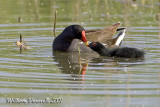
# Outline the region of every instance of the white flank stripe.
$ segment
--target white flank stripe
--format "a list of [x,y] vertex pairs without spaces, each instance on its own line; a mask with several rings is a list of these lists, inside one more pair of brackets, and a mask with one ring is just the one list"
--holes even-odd
[[119,36],[117,41],[116,41],[115,45],[119,46],[125,35],[126,30],[124,28],[122,35]]

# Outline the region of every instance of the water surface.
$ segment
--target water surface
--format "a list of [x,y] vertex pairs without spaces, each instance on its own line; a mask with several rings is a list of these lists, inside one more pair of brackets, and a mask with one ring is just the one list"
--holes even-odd
[[[83,106],[90,107],[95,107],[99,106],[104,107],[157,107],[160,105],[160,57],[159,53],[160,45],[160,19],[158,19],[158,14],[160,14],[158,0],[137,0],[135,3],[127,0],[79,0],[35,0],[30,1],[22,0],[2,0],[0,9],[0,55],[0,102],[2,106],[7,107],[11,106],[16,107],[35,107],[52,106],[75,107],[79,107]],[[82,68],[79,67],[79,53],[59,53],[61,52],[53,53],[52,51],[53,33],[54,13],[55,9],[58,9],[56,31],[56,36],[67,26],[73,24],[80,24],[86,29],[100,29],[115,23],[121,22],[121,27],[125,27],[127,30],[126,36],[121,46],[135,47],[144,50],[146,53],[144,60],[136,59],[125,59],[101,57],[94,53],[81,53],[81,62]],[[24,99],[31,98],[35,99],[56,98],[62,98],[62,103],[58,104],[12,104],[6,103],[6,98],[17,98]],[[22,34],[23,38],[31,49],[25,51],[24,49],[20,55],[20,50],[16,47],[15,42],[19,40],[19,35]],[[19,24],[18,22],[19,16],[22,20]]]

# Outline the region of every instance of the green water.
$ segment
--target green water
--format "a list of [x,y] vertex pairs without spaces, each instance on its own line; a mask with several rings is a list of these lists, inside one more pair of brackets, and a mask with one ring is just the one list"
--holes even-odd
[[[104,107],[159,107],[160,103],[160,56],[159,52],[160,46],[160,17],[158,20],[158,14],[160,14],[160,4],[158,0],[137,0],[133,2],[130,0],[1,0],[0,3],[0,77],[0,102],[2,107],[36,107],[50,106],[65,107],[95,107],[99,106]],[[54,16],[55,9],[58,11],[56,29],[56,36],[67,26],[73,24],[80,24],[86,29],[99,29],[121,21],[121,27],[125,27],[127,30],[126,36],[121,46],[135,47],[146,51],[145,60],[114,59],[110,58],[100,57],[96,54],[86,53],[81,53],[81,60],[83,68],[79,68],[78,58],[78,53],[56,53],[52,53],[53,32]],[[17,98],[27,100],[29,97],[36,100],[48,98],[62,98],[62,102],[57,104],[41,103],[6,103],[6,98]],[[28,46],[32,49],[23,50],[20,55],[20,50],[16,47],[15,42],[19,40],[19,35],[23,34],[23,40],[27,42]],[[17,22],[20,16],[21,22]]]

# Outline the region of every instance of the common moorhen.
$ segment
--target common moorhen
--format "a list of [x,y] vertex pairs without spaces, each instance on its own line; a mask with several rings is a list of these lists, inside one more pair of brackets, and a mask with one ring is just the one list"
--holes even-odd
[[85,31],[83,27],[79,25],[71,25],[67,27],[66,27],[60,35],[59,35],[54,39],[52,47],[53,47],[53,51],[62,51],[67,52],[65,51],[70,51],[74,52],[72,51],[77,51],[78,47],[78,39],[83,41],[85,44],[85,45],[89,45],[88,44],[87,40],[85,36]]
[[143,58],[145,53],[144,52],[144,51],[139,50],[139,49],[127,47],[116,48],[112,48],[112,49],[107,48],[99,42],[93,42],[89,44],[89,47],[93,50],[95,51],[102,56],[115,57],[131,58]]

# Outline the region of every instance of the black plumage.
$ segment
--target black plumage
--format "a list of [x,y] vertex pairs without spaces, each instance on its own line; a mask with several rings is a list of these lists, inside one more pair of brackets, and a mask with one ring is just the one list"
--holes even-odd
[[68,51],[77,51],[78,47],[78,39],[84,41],[82,42],[87,42],[87,40],[85,36],[85,31],[83,27],[79,25],[71,25],[67,27],[66,27],[60,35],[59,35],[54,39],[52,47],[53,47],[53,51],[65,51],[63,52]]
[[89,44],[89,47],[93,50],[100,54],[101,56],[116,57],[131,58],[139,58],[144,57],[144,53],[145,55],[144,51],[134,48],[127,47],[113,48],[111,49],[107,48],[104,46],[99,42],[93,42]]

